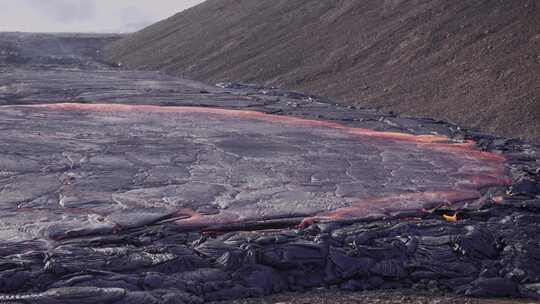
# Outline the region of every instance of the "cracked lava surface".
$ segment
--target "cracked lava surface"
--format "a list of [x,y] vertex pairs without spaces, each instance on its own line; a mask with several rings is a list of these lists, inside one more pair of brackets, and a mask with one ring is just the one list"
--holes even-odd
[[[100,303],[131,304],[199,304],[212,301],[256,297],[287,291],[307,291],[325,286],[334,291],[400,288],[436,289],[469,296],[540,296],[539,230],[540,214],[540,148],[520,141],[498,138],[432,119],[395,116],[372,109],[338,106],[323,97],[254,85],[224,83],[214,86],[150,71],[134,71],[115,68],[101,63],[98,50],[115,36],[67,34],[58,35],[9,33],[0,35],[0,103],[0,157],[0,302],[13,304]],[[459,209],[457,220],[449,209]]]
[[108,234],[145,225],[174,222],[180,230],[197,230],[246,223],[261,223],[274,220],[296,220],[305,224],[325,220],[391,217],[464,202],[481,202],[485,187],[504,186],[512,183],[506,172],[505,159],[498,154],[477,150],[472,142],[453,142],[442,136],[381,132],[345,126],[334,122],[264,114],[259,112],[195,107],[172,107],[101,104],[54,104],[48,105],[0,107],[0,136],[3,143],[0,147],[0,236],[3,240],[60,239],[99,234]]

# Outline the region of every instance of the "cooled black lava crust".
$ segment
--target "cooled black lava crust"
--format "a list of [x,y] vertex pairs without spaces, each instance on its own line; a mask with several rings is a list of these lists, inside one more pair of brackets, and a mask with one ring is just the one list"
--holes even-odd
[[217,87],[151,72],[120,70],[99,62],[99,46],[115,37],[65,35],[1,34],[0,125],[0,288],[0,302],[19,303],[191,303],[262,295],[287,290],[302,290],[326,285],[351,290],[421,286],[480,296],[540,296],[539,196],[540,149],[527,143],[484,135],[429,119],[399,117],[367,109],[343,108],[315,96],[251,85],[225,84]]

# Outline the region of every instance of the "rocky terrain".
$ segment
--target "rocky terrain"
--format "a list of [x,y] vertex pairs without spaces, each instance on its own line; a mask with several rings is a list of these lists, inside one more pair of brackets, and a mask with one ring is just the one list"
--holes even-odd
[[[326,288],[344,291],[411,289],[468,296],[540,298],[540,225],[540,148],[522,141],[490,136],[436,120],[402,117],[373,110],[339,106],[317,97],[285,90],[232,83],[213,86],[155,72],[119,69],[101,62],[100,48],[117,36],[0,34],[0,50],[10,49],[0,60],[0,137],[3,143],[0,148],[0,303],[199,303],[267,296],[275,293]],[[39,48],[39,55],[27,55]]]
[[485,132],[515,138],[519,137],[539,142],[540,138],[540,4],[534,0],[500,1],[472,0],[447,1],[443,0],[397,1],[364,0],[360,1],[258,0],[208,0],[202,4],[120,40],[107,49],[108,59],[131,68],[158,70],[207,82],[238,81],[292,89],[333,98],[343,104],[370,107],[416,116],[432,117],[479,129]]
[[314,290],[304,293],[293,293],[291,292],[259,298],[214,302],[216,304],[309,304],[313,303],[330,304],[413,304],[529,304],[538,303],[538,301],[527,299],[522,299],[500,298],[496,299],[476,298],[459,296],[430,291],[425,292],[416,290],[394,290],[372,291],[356,291],[326,290]]

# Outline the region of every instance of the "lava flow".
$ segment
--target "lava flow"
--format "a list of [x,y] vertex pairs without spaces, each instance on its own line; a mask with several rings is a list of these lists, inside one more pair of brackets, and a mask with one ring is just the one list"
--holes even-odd
[[[268,114],[258,112],[194,107],[165,107],[146,105],[85,104],[53,104],[32,106],[6,106],[0,108],[0,115],[13,119],[23,117],[21,128],[1,137],[10,144],[2,147],[0,163],[16,173],[0,199],[4,206],[21,206],[26,210],[39,210],[35,215],[48,213],[48,232],[39,231],[59,238],[117,231],[119,227],[133,227],[163,220],[173,221],[182,229],[208,229],[214,226],[261,222],[279,219],[305,218],[303,225],[316,221],[384,217],[480,199],[482,188],[505,186],[510,183],[503,155],[477,150],[473,141],[457,142],[440,135],[417,135],[350,127],[334,122]],[[17,234],[16,221],[11,217],[13,233]],[[63,185],[64,176],[69,176],[69,187]],[[21,193],[30,183],[36,185],[30,190]],[[32,167],[24,163],[23,159],[32,159]],[[62,204],[57,204],[57,196],[62,197]]]

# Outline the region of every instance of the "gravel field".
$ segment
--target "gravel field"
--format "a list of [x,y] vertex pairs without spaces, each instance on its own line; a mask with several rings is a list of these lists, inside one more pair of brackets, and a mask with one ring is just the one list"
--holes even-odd
[[524,299],[489,299],[467,298],[458,296],[423,292],[408,290],[399,290],[356,292],[330,291],[323,291],[319,290],[305,293],[287,293],[261,298],[230,301],[215,302],[212,304],[315,304],[313,303],[322,304],[514,304],[529,304],[540,303],[540,301]]

